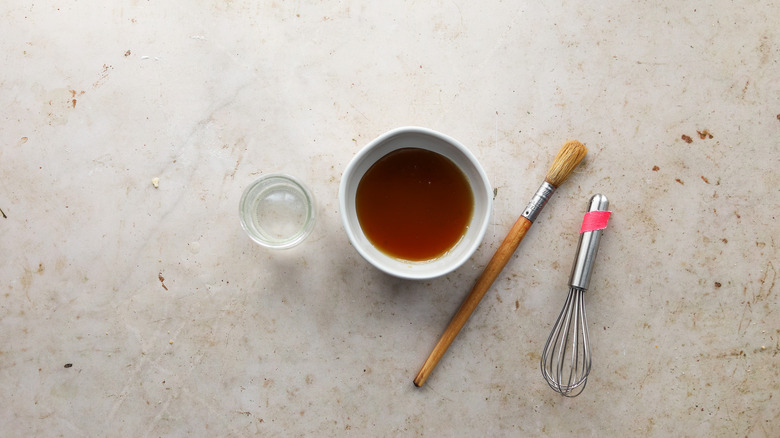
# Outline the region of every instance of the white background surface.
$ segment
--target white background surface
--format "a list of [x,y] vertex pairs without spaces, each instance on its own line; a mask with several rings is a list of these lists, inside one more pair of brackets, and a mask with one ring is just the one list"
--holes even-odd
[[[0,416],[5,436],[637,436],[777,436],[780,422],[778,352],[778,140],[780,132],[780,6],[771,1],[655,2],[479,2],[235,1],[5,2],[0,8],[0,210],[0,390],[4,396]],[[369,266],[349,244],[339,221],[337,195],[341,172],[354,154],[374,137],[403,124],[425,126],[457,138],[478,157],[497,191],[492,222],[481,248],[469,262],[451,275],[423,283],[394,279]],[[587,302],[594,364],[587,390],[575,400],[561,399],[545,385],[538,368],[539,354],[564,298],[580,221],[591,194],[606,193],[614,213],[602,241]],[[414,388],[412,379],[460,302],[541,181],[558,147],[573,137],[591,150],[580,169],[556,194],[423,389]],[[308,182],[318,201],[319,222],[307,242],[293,250],[275,253],[253,244],[240,228],[236,209],[243,188],[261,174],[283,171]]]

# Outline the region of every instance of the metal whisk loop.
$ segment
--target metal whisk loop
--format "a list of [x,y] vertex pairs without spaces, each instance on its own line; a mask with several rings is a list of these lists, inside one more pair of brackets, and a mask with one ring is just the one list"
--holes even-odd
[[584,290],[572,287],[569,291],[566,301],[549,336],[542,354],[541,363],[541,371],[549,386],[555,391],[567,397],[574,397],[580,394],[585,387],[591,367],[591,361],[587,323],[584,302]]

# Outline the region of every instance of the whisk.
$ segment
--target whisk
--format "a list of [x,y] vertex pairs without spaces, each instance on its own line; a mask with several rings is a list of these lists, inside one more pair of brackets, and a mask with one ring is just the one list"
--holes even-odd
[[588,288],[594,262],[602,232],[606,225],[610,212],[606,211],[609,204],[607,197],[601,194],[596,194],[590,200],[589,209],[584,218],[577,251],[569,282],[570,288],[564,305],[545,344],[540,361],[541,371],[549,386],[555,391],[566,397],[576,397],[584,390],[591,367],[591,355],[584,298],[584,293]]

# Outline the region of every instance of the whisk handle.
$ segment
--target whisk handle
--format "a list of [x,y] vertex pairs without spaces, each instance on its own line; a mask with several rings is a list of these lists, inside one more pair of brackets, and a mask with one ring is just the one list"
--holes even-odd
[[[599,247],[599,242],[604,228],[581,232],[578,247],[570,278],[570,286],[584,290],[587,290],[590,282],[594,261]],[[606,196],[602,194],[596,194],[590,199],[588,212],[602,211],[606,212],[609,206],[609,202]]]

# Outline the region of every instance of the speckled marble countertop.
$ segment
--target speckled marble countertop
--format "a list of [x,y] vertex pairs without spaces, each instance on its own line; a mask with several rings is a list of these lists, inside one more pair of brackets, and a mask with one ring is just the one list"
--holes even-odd
[[[127,0],[115,2],[5,2],[0,8],[3,33],[0,91],[0,288],[0,418],[4,436],[596,436],[777,436],[780,430],[780,321],[777,290],[780,139],[780,4],[768,1],[650,2],[496,2],[218,1],[172,2]],[[361,147],[386,130],[405,125],[426,126],[459,139],[478,157],[497,191],[491,226],[481,248],[466,265],[447,276],[423,283],[384,276],[361,259],[346,239],[338,215],[337,192],[342,170]],[[587,302],[594,362],[588,389],[577,399],[561,399],[546,386],[537,367],[541,349],[564,298],[581,217],[590,194],[609,195],[614,213],[603,238]],[[591,151],[577,173],[558,191],[424,388],[415,388],[411,381],[454,311],[543,178],[554,152],[570,137],[585,142]],[[281,171],[297,175],[309,184],[318,200],[318,224],[307,242],[292,250],[276,253],[253,244],[240,228],[236,209],[243,188],[260,174]]]

